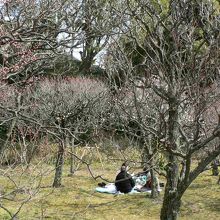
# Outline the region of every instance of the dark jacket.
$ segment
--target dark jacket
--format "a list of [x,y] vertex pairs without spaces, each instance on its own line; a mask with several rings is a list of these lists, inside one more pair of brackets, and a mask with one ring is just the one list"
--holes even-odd
[[135,185],[135,183],[130,174],[129,174],[125,171],[121,171],[116,177],[115,181],[115,185],[118,192],[119,191],[123,193],[127,193],[130,192]]

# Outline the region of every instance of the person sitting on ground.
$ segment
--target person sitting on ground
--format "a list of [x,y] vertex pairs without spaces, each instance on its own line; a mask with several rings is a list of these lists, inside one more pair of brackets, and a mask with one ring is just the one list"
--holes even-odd
[[151,178],[151,174],[149,170],[145,167],[143,170],[145,174],[146,178],[146,183],[144,187],[151,189],[152,182]]
[[133,181],[131,174],[130,176],[127,171],[128,167],[124,162],[121,167],[120,173],[118,173],[115,180],[115,184],[117,191],[119,191],[123,193],[128,193],[132,191],[132,190],[135,185],[134,179]]
[[[149,169],[145,167],[142,172],[141,172],[137,174],[140,179],[141,175],[143,177],[145,177],[145,183],[141,186],[140,186],[136,188],[140,191],[151,190],[152,188],[152,181],[151,174]],[[157,190],[160,191],[160,185],[158,177],[155,177],[156,182]]]

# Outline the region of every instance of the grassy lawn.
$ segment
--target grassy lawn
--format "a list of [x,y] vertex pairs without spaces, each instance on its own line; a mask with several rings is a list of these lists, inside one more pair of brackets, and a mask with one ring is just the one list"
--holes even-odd
[[[31,219],[49,219],[58,220],[73,219],[120,220],[125,219],[129,220],[138,219],[146,219],[153,220],[159,218],[162,201],[163,192],[159,199],[153,200],[148,197],[150,196],[145,194],[125,195],[120,195],[116,196],[107,194],[96,193],[94,190],[100,180],[96,181],[92,178],[84,165],[72,176],[68,176],[69,167],[65,166],[63,178],[63,187],[56,189],[49,187],[52,183],[53,177],[53,171],[42,179],[41,186],[38,193],[28,202],[24,205],[19,214],[19,219],[27,220]],[[191,219],[197,219],[201,220],[209,219],[211,220],[220,219],[220,186],[216,184],[217,178],[210,175],[210,171],[206,171],[191,185],[184,196],[181,210],[180,219],[186,220]],[[118,168],[118,164],[108,164],[104,169],[100,164],[96,164],[93,168],[93,172],[97,175],[104,174],[104,178],[114,179],[115,173]],[[24,191],[16,195],[13,199],[15,201],[2,200],[3,205],[12,211],[16,210],[22,199],[25,195]],[[20,178],[19,184],[24,184],[29,181],[30,186],[37,183],[30,183],[30,177],[34,171],[30,169],[30,174],[26,173],[21,176],[18,169],[14,172],[14,178]],[[13,188],[13,184],[6,179],[0,178],[1,187],[5,192]],[[4,210],[0,209],[0,219],[10,219],[8,214]],[[48,168],[52,169],[52,166],[44,165]]]

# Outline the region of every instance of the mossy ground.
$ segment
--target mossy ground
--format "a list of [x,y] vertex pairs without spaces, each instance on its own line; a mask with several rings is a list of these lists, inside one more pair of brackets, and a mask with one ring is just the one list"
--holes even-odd
[[[94,190],[100,180],[96,181],[91,177],[85,166],[81,166],[79,170],[72,176],[69,176],[69,167],[65,164],[63,176],[63,187],[56,189],[51,188],[53,177],[53,171],[44,176],[40,184],[40,189],[32,199],[23,206],[18,216],[20,220],[44,219],[63,220],[67,219],[98,220],[124,220],[145,219],[153,220],[159,219],[162,202],[163,192],[158,199],[152,200],[147,194],[123,195],[114,196],[113,195],[97,193]],[[181,220],[196,219],[203,220],[207,219],[211,220],[220,219],[220,186],[216,184],[218,178],[211,176],[211,171],[206,171],[199,176],[186,192],[183,198],[180,216]],[[97,175],[102,175],[106,178],[113,180],[118,167],[118,163],[109,163],[104,166],[98,163],[93,166],[93,172]],[[13,177],[21,185],[29,182],[30,186],[36,185],[36,180],[31,183],[35,170],[29,168],[29,174],[26,170],[21,176],[21,169],[17,168],[11,173],[15,173]],[[1,201],[3,205],[11,211],[15,212],[24,197],[27,196],[23,191],[12,198],[12,201],[8,200]],[[6,192],[13,189],[13,185],[11,181],[0,177],[1,188]],[[9,215],[2,209],[0,209],[0,219],[10,219]],[[44,164],[41,170],[52,170],[53,166]]]

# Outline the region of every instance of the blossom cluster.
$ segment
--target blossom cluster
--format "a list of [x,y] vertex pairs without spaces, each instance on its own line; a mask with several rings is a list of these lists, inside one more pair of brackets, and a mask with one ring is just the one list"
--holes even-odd
[[[0,66],[0,73],[3,78],[7,77],[7,74],[11,73],[15,73],[20,71],[22,70],[28,65],[32,63],[37,60],[37,56],[35,55],[34,50],[36,48],[27,48],[19,42],[16,42],[15,40],[11,40],[6,46],[5,44],[5,49],[3,49],[3,64],[1,68]],[[10,57],[13,57],[13,61],[11,61]]]

